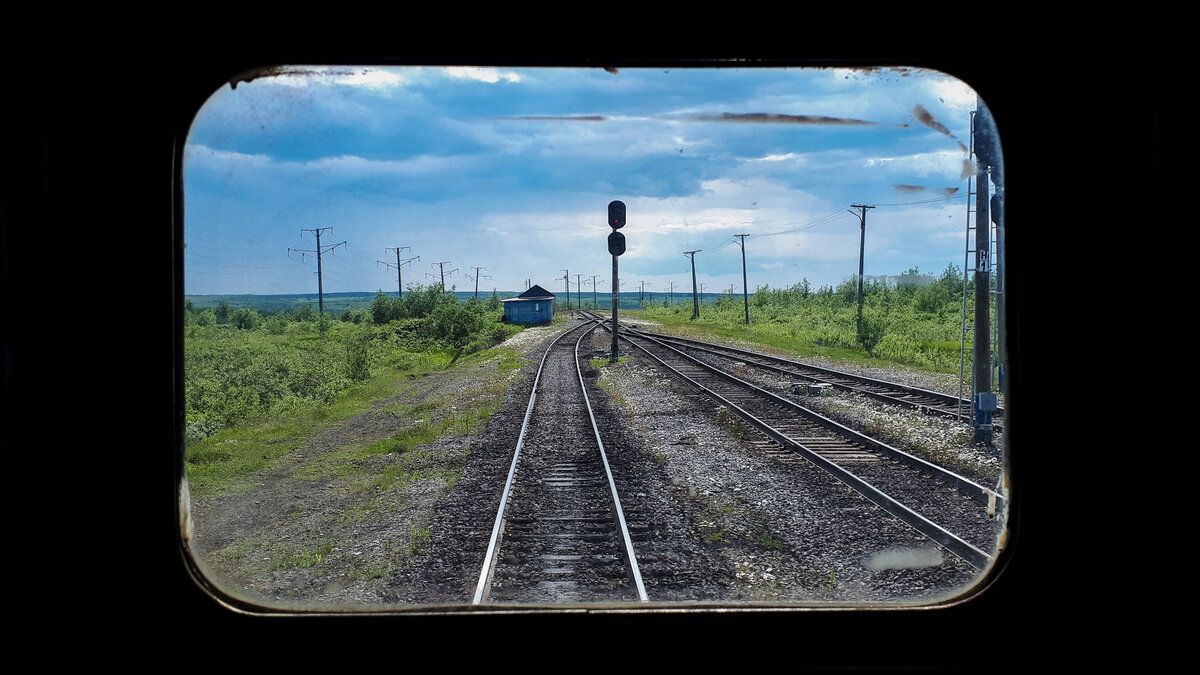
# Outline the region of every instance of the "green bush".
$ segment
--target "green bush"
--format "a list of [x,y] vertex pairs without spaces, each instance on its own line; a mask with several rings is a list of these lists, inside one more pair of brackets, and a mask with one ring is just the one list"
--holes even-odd
[[261,317],[258,312],[252,309],[240,308],[232,313],[230,321],[237,329],[247,330],[256,328],[261,321]]
[[[319,317],[311,305],[304,305],[292,315],[277,313],[264,319],[256,310],[240,309],[228,313],[229,324],[221,324],[214,309],[188,308],[184,315],[188,328],[185,343],[186,438],[190,443],[228,426],[331,402],[349,386],[370,379],[373,367],[403,370],[443,366],[458,348],[469,353],[489,348],[521,331],[522,327],[501,323],[502,313],[489,301],[472,301],[464,305],[438,287],[411,289],[402,300],[380,295],[371,309],[357,308]],[[376,306],[383,308],[386,323],[377,323]]]
[[[806,280],[787,288],[760,288],[750,302],[750,324],[746,325],[741,295],[722,294],[701,312],[699,323],[711,326],[719,334],[746,339],[800,352],[809,351],[814,344],[825,348],[861,350],[872,356],[908,364],[945,369],[957,368],[961,330],[962,274],[956,266],[949,265],[939,278],[922,274],[913,268],[889,281],[872,280],[864,284],[864,319],[861,332],[857,320],[857,277],[851,277],[836,287],[824,286],[814,290]],[[690,317],[691,304],[668,306],[665,297],[662,303],[645,303],[641,311],[646,318],[677,324],[683,316]]]

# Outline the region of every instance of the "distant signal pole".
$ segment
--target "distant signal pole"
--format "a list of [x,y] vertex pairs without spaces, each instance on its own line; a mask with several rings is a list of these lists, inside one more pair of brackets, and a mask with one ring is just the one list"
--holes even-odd
[[302,256],[316,254],[317,263],[319,313],[323,316],[323,292],[322,269],[322,253],[326,251],[332,251],[338,246],[346,245],[346,240],[323,248],[320,242],[322,232],[334,229],[331,227],[307,229],[301,229],[301,237],[306,232],[311,232],[315,235],[317,244],[315,250],[302,250],[289,248],[289,256],[292,251],[299,252]]

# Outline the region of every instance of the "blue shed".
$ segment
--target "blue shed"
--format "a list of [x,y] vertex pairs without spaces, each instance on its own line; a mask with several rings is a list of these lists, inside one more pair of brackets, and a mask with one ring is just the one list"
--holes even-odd
[[526,324],[547,323],[553,319],[553,303],[555,295],[535,284],[517,297],[502,300],[505,312],[505,321],[509,322]]

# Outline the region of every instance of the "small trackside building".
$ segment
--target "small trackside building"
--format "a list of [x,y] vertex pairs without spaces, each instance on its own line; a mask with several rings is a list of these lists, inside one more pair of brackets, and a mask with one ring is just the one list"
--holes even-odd
[[543,288],[535,284],[517,297],[502,300],[504,308],[504,317],[506,322],[526,324],[549,323],[553,317],[553,303],[556,296]]

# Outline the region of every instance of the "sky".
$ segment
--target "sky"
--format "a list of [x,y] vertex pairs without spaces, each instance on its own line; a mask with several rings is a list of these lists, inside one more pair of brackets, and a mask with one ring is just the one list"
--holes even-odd
[[570,288],[611,290],[612,260],[607,248],[609,201],[620,200],[627,206],[626,252],[618,258],[621,293],[691,292],[691,250],[702,291],[742,293],[743,246],[748,287],[837,286],[858,272],[861,222],[859,205],[866,205],[864,276],[898,275],[912,268],[937,276],[949,265],[964,267],[967,229],[970,115],[978,99],[968,84],[937,72],[911,69],[858,70],[790,68],[648,69],[453,67],[337,67],[281,68],[272,75],[221,86],[198,112],[185,143],[183,164],[186,295],[316,293],[318,232],[323,292],[397,292],[397,266],[404,286],[441,282],[462,291],[524,291],[528,280],[558,294]]

